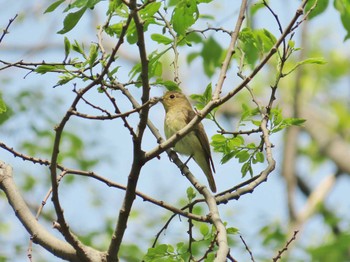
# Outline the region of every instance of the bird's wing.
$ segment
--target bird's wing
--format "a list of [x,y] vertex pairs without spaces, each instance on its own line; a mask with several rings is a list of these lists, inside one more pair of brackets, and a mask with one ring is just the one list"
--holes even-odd
[[[193,130],[198,138],[204,151],[206,159],[208,160],[211,166],[214,173],[215,173],[215,169],[213,161],[211,155],[210,147],[208,138],[206,134],[202,123],[199,123]],[[197,114],[193,111],[189,111],[188,115],[186,117],[186,124],[188,124],[196,115]]]

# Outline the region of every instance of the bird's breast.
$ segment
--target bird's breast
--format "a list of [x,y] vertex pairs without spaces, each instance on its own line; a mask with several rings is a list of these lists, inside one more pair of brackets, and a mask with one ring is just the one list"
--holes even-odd
[[[177,132],[187,125],[186,120],[186,119],[183,113],[179,112],[167,112],[164,125],[164,129],[166,137],[169,138]],[[201,145],[198,139],[193,131],[192,131],[175,144],[175,151],[176,151],[181,154],[188,155],[193,155],[197,150],[201,150]]]

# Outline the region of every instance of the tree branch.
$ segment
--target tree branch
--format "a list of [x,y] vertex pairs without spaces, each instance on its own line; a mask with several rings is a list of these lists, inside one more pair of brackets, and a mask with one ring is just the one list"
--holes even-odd
[[[20,194],[13,180],[12,168],[8,165],[1,161],[0,162],[0,189],[4,191],[9,202],[18,218],[31,236],[34,243],[37,243],[56,256],[69,261],[81,261],[74,248],[69,244],[58,239],[51,234],[41,225],[40,225],[31,212]],[[92,261],[104,261],[106,253],[99,252],[91,248],[85,248],[86,254]]]
[[[149,107],[147,106],[140,110],[139,117],[139,122],[135,138],[133,140],[133,163],[128,178],[128,182],[122,206],[119,212],[118,220],[108,250],[108,261],[116,261],[120,247],[127,225],[128,220],[134,200],[136,196],[136,188],[141,169],[145,162],[144,159],[144,153],[141,148],[143,136],[148,120]],[[144,24],[138,12],[136,0],[131,0],[129,4],[130,15],[135,23],[138,40],[137,42],[141,63],[142,95],[141,100],[143,105],[149,101],[149,92],[150,90],[148,74],[148,61],[144,36]]]

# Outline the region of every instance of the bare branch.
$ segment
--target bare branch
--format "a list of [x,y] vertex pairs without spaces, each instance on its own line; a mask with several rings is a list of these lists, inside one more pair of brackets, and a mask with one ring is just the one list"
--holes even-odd
[[13,18],[9,19],[9,21],[5,29],[4,29],[2,34],[0,38],[0,44],[7,33],[8,34],[9,33],[9,29],[11,25],[18,16],[18,14],[16,14]]
[[[74,248],[69,244],[58,239],[48,232],[45,228],[41,226],[33,215],[20,194],[13,180],[12,169],[10,166],[0,161],[0,189],[4,191],[9,202],[18,218],[31,236],[33,242],[39,244],[53,254],[63,259],[71,261],[81,261]],[[101,261],[105,258],[105,253],[100,252],[88,247],[84,250],[88,253],[85,255],[94,261]]]
[[250,256],[251,261],[254,262],[255,262],[254,257],[252,253],[252,252],[248,246],[246,242],[242,236],[241,234],[240,237],[240,238],[244,245]]
[[245,13],[247,6],[247,0],[243,0],[241,4],[238,18],[235,26],[235,30],[231,33],[231,41],[227,50],[227,53],[221,68],[219,78],[216,85],[213,96],[213,100],[218,100],[220,97],[220,93],[221,95],[223,85],[226,78],[226,74],[229,67],[230,63],[232,57],[235,52],[235,48],[239,33],[243,23],[243,21],[245,18]]
[[295,240],[296,240],[296,235],[297,235],[299,231],[294,231],[294,233],[290,240],[288,241],[287,242],[285,246],[284,246],[282,250],[278,251],[278,254],[273,258],[273,262],[275,262],[282,258],[281,255],[286,251],[287,251],[288,248],[291,243]]

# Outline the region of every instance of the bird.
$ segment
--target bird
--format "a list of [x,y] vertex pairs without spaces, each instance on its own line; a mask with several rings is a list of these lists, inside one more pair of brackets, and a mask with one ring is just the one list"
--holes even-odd
[[[175,151],[183,155],[189,156],[194,159],[205,174],[212,192],[215,193],[217,189],[213,175],[213,171],[215,174],[215,169],[211,155],[210,147],[208,138],[206,134],[202,123],[198,123],[191,132],[190,132],[177,142],[174,147]],[[169,138],[188,124],[196,115],[196,114],[187,98],[182,92],[176,91],[167,91],[160,100],[166,112],[164,123],[164,130],[166,138]]]

